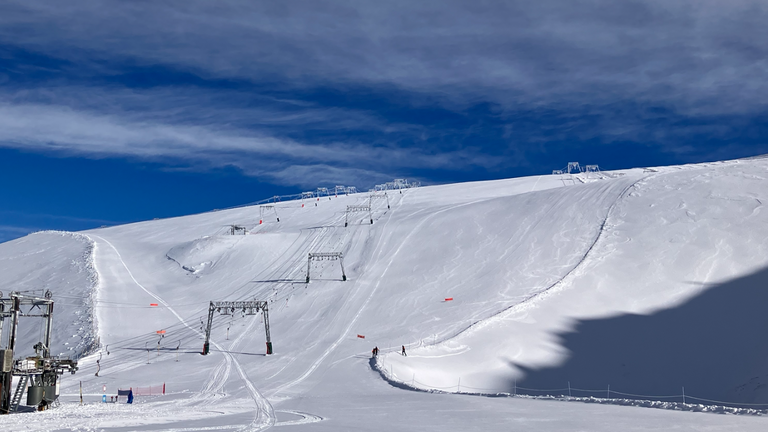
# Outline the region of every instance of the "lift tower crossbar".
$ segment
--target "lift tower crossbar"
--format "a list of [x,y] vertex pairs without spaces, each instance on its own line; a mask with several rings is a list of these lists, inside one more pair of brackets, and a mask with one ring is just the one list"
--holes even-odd
[[348,219],[350,213],[361,212],[368,212],[371,224],[373,224],[372,209],[370,205],[351,205],[347,207],[345,215],[345,227],[349,226],[348,225]]
[[240,310],[246,315],[255,315],[260,311],[263,313],[266,337],[267,353],[269,355],[273,353],[270,331],[268,309],[268,301],[210,301],[209,310],[206,330],[205,335],[205,340],[202,354],[206,356],[209,352],[210,337],[214,313],[220,313],[224,315],[229,315]]
[[310,276],[311,260],[339,260],[342,272],[342,281],[346,281],[347,279],[344,269],[343,262],[343,252],[317,252],[315,253],[309,253],[308,256],[307,272],[306,279],[306,283],[310,283]]

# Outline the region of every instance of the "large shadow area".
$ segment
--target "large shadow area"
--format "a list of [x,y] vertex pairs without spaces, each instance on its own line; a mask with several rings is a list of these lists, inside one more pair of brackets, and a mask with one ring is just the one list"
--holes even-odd
[[[570,357],[560,366],[537,369],[522,368],[526,378],[517,381],[516,386],[540,389],[563,389],[569,381],[573,388],[602,390],[593,396],[606,397],[608,385],[614,391],[643,395],[642,399],[675,400],[653,396],[680,395],[684,386],[686,395],[739,404],[768,402],[768,267],[753,274],[713,286],[698,296],[677,307],[648,315],[623,315],[611,318],[580,321],[572,332],[559,335],[563,346],[570,351]],[[585,396],[591,393],[572,391],[573,396]],[[542,394],[538,392],[518,391],[519,393]],[[613,392],[612,397],[626,397]],[[516,385],[509,382],[510,391]],[[559,390],[556,394],[568,394]]]

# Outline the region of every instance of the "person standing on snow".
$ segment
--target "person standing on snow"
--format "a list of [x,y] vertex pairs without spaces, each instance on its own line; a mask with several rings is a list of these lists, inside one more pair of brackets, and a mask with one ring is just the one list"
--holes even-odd
[[407,356],[405,347],[403,344],[402,348],[401,355],[406,356]]
[[374,349],[372,349],[372,356],[373,358],[377,357],[379,349],[377,348],[379,347],[374,347]]

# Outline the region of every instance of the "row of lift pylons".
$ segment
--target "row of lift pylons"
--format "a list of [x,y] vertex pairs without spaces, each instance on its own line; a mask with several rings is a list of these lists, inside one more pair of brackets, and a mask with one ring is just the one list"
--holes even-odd
[[[273,354],[273,349],[270,332],[268,302],[264,301],[252,300],[254,301],[210,301],[209,306],[207,324],[205,328],[205,339],[201,355],[206,355],[210,353],[210,338],[213,320],[215,314],[228,315],[240,312],[246,315],[255,315],[261,311],[264,317],[267,351],[268,355]],[[377,192],[370,194],[367,205],[355,205],[347,206],[345,214],[345,227],[349,226],[349,214],[359,212],[368,213],[371,225],[373,221],[372,209],[374,200],[386,200],[387,208],[390,209],[389,197],[386,192]],[[347,277],[344,269],[342,252],[313,252],[308,254],[306,278],[305,282],[310,284],[311,261],[322,260],[339,260],[342,274],[342,281],[346,281]],[[280,221],[275,207],[271,205],[260,206],[260,215],[259,224],[263,223],[264,216],[272,210],[278,222]],[[236,225],[230,225],[230,234],[234,235],[239,232],[246,234],[247,230],[244,226]],[[310,193],[303,193],[301,198],[312,197]]]
[[[27,397],[26,405],[41,410],[58,404],[59,390],[59,378],[66,372],[73,374],[78,370],[77,361],[66,357],[52,356],[50,350],[54,302],[51,291],[46,291],[41,297],[12,291],[6,299],[0,291],[0,414],[7,414],[17,411],[26,390]],[[210,301],[204,346],[202,354],[207,355],[210,351],[210,335],[214,313],[229,315],[239,311],[246,315],[255,315],[261,311],[264,318],[267,350],[267,354],[273,353],[269,322],[268,301]],[[43,340],[34,345],[35,355],[21,359],[14,359],[19,322],[20,317],[41,318],[45,320]],[[339,260],[342,272],[342,282],[347,280],[343,264],[343,252],[315,252],[308,254],[306,283],[310,282],[311,261],[316,260]],[[367,212],[373,225],[372,211],[373,201],[377,199],[386,199],[388,210],[390,206],[389,199],[386,193],[375,193],[370,196],[368,205],[356,206],[347,206],[345,226],[348,226],[348,217],[350,213]],[[266,211],[272,210],[279,223],[274,206],[261,206],[260,224]],[[244,227],[233,225],[230,228],[232,236],[238,231],[246,232]],[[13,387],[13,377],[20,377],[14,391]]]
[[[262,312],[265,325],[267,355],[273,354],[273,349],[270,332],[268,301],[211,301],[209,304],[207,323],[205,330],[205,339],[202,352],[203,356],[209,354],[210,350],[210,338],[214,314],[231,315],[237,312],[241,312],[245,315],[255,315],[260,312]],[[307,285],[310,281],[311,262],[317,260],[338,260],[342,271],[342,281],[346,281],[347,279],[344,269],[342,252],[317,252],[308,254],[306,280]]]

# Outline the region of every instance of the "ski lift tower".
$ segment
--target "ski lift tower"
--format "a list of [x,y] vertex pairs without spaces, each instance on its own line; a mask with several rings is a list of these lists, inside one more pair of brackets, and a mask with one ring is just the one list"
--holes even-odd
[[386,192],[383,193],[372,193],[369,197],[369,204],[372,208],[373,206],[373,201],[375,200],[382,199],[386,199],[387,203],[387,208],[390,209],[390,204],[388,196]]
[[568,174],[577,173],[577,174],[583,172],[583,171],[578,162],[569,162],[567,167],[566,170]]
[[269,355],[273,354],[273,350],[270,333],[268,309],[268,301],[211,301],[209,307],[208,319],[205,334],[205,340],[203,348],[202,355],[209,355],[211,329],[214,313],[219,313],[223,315],[231,315],[240,310],[245,315],[256,315],[260,310],[263,314],[265,327],[267,351],[266,354]]
[[349,226],[348,225],[348,219],[350,213],[361,212],[368,212],[371,224],[373,224],[372,211],[372,207],[369,205],[348,205],[346,210],[345,217],[345,227]]
[[[58,378],[66,371],[74,374],[77,369],[77,362],[66,358],[55,357],[50,355],[51,338],[53,321],[52,316],[54,302],[50,291],[46,291],[43,297],[25,295],[12,291],[7,299],[0,292],[0,414],[7,414],[17,410],[25,390],[27,391],[27,405],[37,406],[40,410],[45,409],[58,401]],[[45,319],[43,340],[34,345],[36,356],[13,362],[13,355],[16,348],[16,339],[20,317],[36,317]],[[11,323],[7,338],[3,338],[3,324],[7,317]],[[11,394],[13,376],[20,376],[15,392]],[[2,348],[3,339],[7,339],[7,344]],[[29,306],[28,312],[23,310]]]
[[323,187],[318,187],[320,188],[317,188],[316,196],[319,198],[321,196],[326,195],[324,196],[329,196],[329,192],[327,188]]
[[342,185],[336,185],[335,188],[335,194],[337,197],[340,193],[342,194],[346,194],[346,187]]
[[276,210],[276,207],[273,205],[261,205],[260,208],[260,217],[259,224],[262,224],[264,219],[264,215],[267,214],[271,214],[270,209],[273,213],[278,223],[280,220]]
[[599,177],[600,172],[599,167],[598,165],[586,165],[585,170],[588,179],[590,177],[590,173],[596,173],[599,179],[600,175]]
[[342,282],[347,280],[343,265],[343,252],[317,252],[315,253],[309,253],[308,256],[307,272],[306,279],[306,283],[310,283],[310,276],[311,262],[314,260],[339,260],[342,272]]

